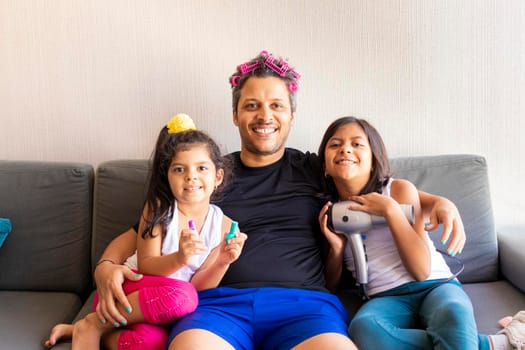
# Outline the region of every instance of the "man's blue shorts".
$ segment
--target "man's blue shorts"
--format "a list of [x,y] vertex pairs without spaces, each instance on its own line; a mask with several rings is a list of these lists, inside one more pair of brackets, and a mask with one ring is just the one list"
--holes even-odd
[[221,287],[199,292],[199,306],[195,312],[182,318],[175,323],[170,332],[167,347],[176,335],[188,329],[205,329],[221,337],[237,349],[253,350],[258,349],[290,349],[307,339],[323,333],[338,333],[347,336],[347,329],[349,318],[346,310],[336,295],[325,292],[298,289],[280,288],[231,288]]

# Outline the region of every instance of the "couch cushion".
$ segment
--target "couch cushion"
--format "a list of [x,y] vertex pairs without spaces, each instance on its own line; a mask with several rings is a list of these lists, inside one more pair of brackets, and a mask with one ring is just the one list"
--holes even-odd
[[[434,194],[441,195],[453,201],[458,208],[464,224],[467,240],[463,253],[458,256],[463,262],[466,267],[459,277],[462,282],[479,282],[496,280],[498,276],[498,249],[490,195],[486,161],[483,157],[475,155],[443,155],[441,156],[430,156],[398,158],[392,160],[392,166],[394,170],[394,177],[408,179],[419,189]],[[447,248],[439,242],[442,230],[442,226],[430,235],[438,248]]]
[[138,222],[144,203],[146,188],[146,183],[149,170],[149,162],[145,160],[116,160],[103,163],[98,166],[94,192],[93,233],[92,260],[93,266],[112,239]]
[[0,216],[11,220],[12,230],[0,251],[0,290],[32,290],[85,292],[91,287],[90,260],[91,221],[93,169],[91,165],[76,163],[64,163],[17,161],[0,161]]
[[47,338],[53,326],[58,323],[71,323],[81,306],[80,298],[75,293],[41,292],[0,291],[0,348],[5,349],[44,349],[43,343]]
[[469,296],[472,302],[476,321],[479,332],[483,334],[494,334],[501,329],[497,321],[506,316],[512,316],[517,312],[524,309],[525,305],[525,294],[513,286],[507,281],[502,280],[493,282],[465,284],[463,285],[464,289]]

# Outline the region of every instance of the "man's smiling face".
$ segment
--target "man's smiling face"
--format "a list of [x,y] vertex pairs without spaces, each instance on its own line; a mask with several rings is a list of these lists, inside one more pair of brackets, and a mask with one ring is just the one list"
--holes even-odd
[[282,157],[287,139],[295,116],[291,109],[289,91],[287,86],[283,80],[277,77],[250,77],[245,83],[241,90],[241,94],[237,108],[233,115],[234,124],[238,127],[241,138],[241,154],[243,161],[249,160],[246,165],[255,166],[262,166],[273,163]]

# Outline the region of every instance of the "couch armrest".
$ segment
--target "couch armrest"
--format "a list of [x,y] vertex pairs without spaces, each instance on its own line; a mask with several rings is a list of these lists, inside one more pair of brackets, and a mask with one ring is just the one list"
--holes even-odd
[[498,241],[500,265],[502,275],[522,291],[525,292],[525,275],[523,272],[523,268],[525,265],[525,226],[506,226],[508,227],[498,228]]

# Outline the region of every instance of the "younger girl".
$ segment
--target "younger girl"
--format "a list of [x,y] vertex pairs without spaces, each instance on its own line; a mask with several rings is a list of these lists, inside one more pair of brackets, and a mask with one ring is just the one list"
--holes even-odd
[[[385,217],[388,226],[373,228],[368,232],[365,242],[368,261],[368,294],[373,298],[362,306],[353,319],[349,327],[349,335],[360,349],[478,349],[478,341],[480,349],[512,349],[505,334],[493,336],[478,335],[471,302],[458,281],[451,277],[452,273],[424,230],[424,224],[417,190],[413,184],[405,180],[391,178],[386,149],[378,132],[367,121],[351,117],[343,117],[333,122],[325,132],[318,152],[329,190],[336,200],[351,200],[357,202],[351,209]],[[343,237],[330,231],[327,226],[327,211],[331,203],[326,203],[319,216],[321,228],[332,248],[332,253],[341,258],[341,264],[327,268],[327,282],[332,286],[337,284],[341,276],[343,262],[350,271],[355,272],[351,250]],[[399,204],[412,204],[415,214],[414,225],[409,224]],[[515,319],[514,327],[523,328],[523,324]],[[518,342],[524,339],[513,339],[509,336],[510,341]]]
[[137,237],[137,253],[126,260],[128,266],[145,275],[138,282],[128,281],[124,282],[124,289],[133,309],[121,310],[128,313],[127,322],[110,324],[93,312],[73,325],[60,324],[54,327],[45,345],[51,348],[61,337],[72,336],[72,349],[99,349],[101,339],[107,349],[164,349],[168,331],[162,326],[194,311],[198,303],[197,291],[216,287],[231,263],[239,258],[246,235],[237,233],[235,237],[226,241],[225,236],[233,221],[224,215],[219,207],[210,204],[211,196],[230,174],[217,144],[207,135],[195,129],[193,122],[187,115],[178,114],[160,131],[153,156],[152,169],[146,200]]

